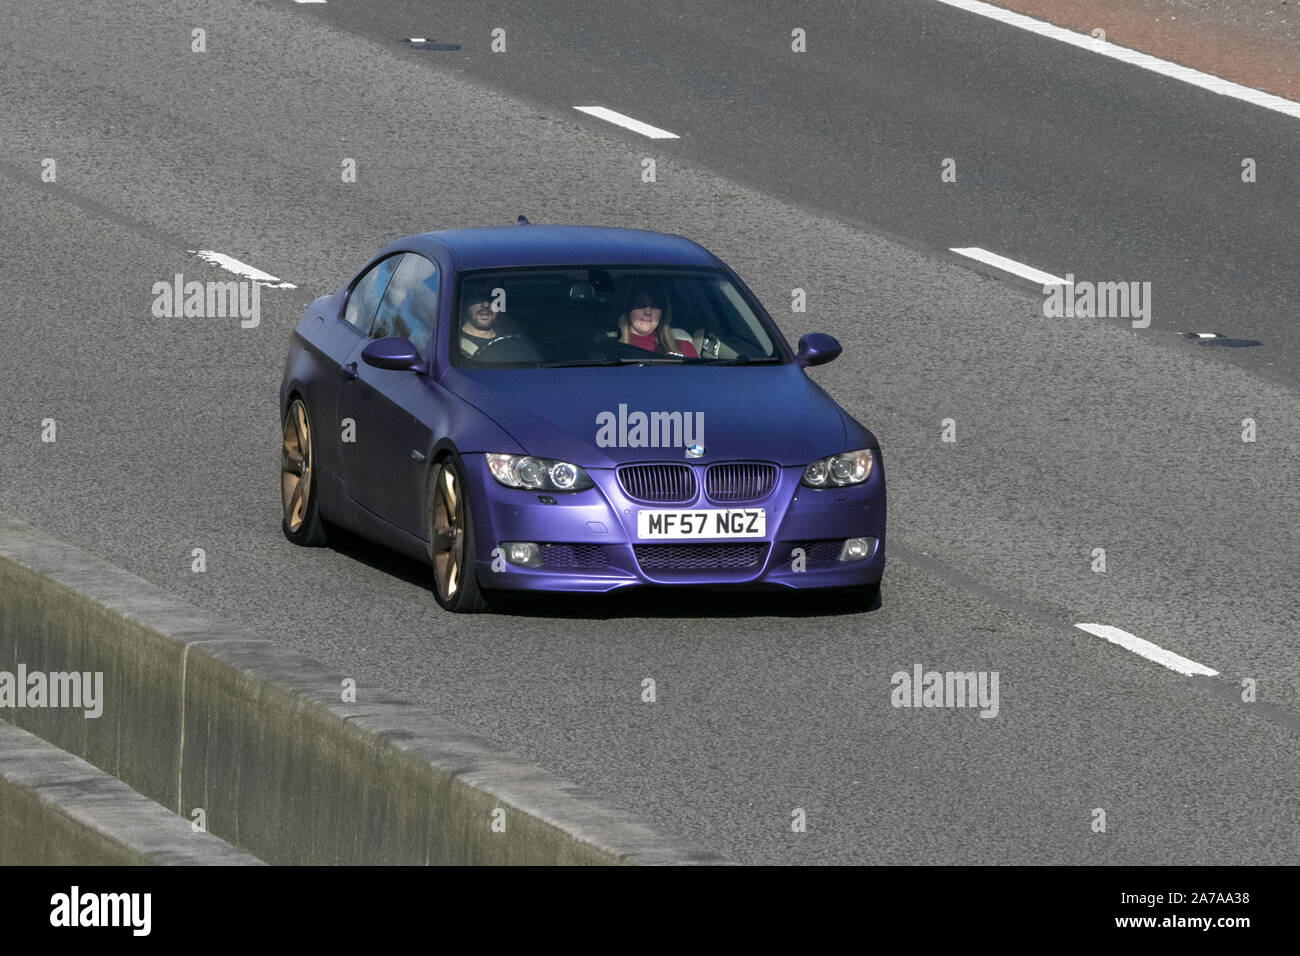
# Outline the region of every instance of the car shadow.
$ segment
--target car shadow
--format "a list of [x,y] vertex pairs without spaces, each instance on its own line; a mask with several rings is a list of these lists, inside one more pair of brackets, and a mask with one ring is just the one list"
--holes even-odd
[[795,591],[756,591],[714,590],[693,587],[668,590],[646,588],[628,589],[608,594],[543,594],[511,593],[498,596],[493,602],[492,612],[508,616],[557,619],[604,620],[628,618],[677,619],[715,619],[832,617],[863,613],[881,607],[879,595],[866,607],[859,601]]
[[361,537],[339,526],[327,524],[328,547],[342,555],[383,573],[391,575],[407,583],[427,589],[432,585],[432,571],[428,566]]
[[[685,587],[671,589],[629,588],[606,594],[497,592],[491,596],[491,613],[515,617],[588,620],[631,618],[688,619],[786,617],[833,617],[874,611],[882,605],[879,593],[867,605],[859,596],[785,590],[749,590]],[[435,604],[432,592],[432,571],[426,566],[341,528],[329,526],[329,547],[339,554],[428,591],[430,604]]]

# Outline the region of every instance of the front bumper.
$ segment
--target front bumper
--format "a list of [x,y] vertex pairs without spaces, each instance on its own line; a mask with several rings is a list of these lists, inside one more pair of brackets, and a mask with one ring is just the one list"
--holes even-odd
[[[803,467],[781,467],[771,493],[753,502],[717,502],[705,497],[702,480],[696,482],[698,493],[692,501],[668,504],[636,501],[625,494],[614,469],[587,469],[596,486],[582,492],[549,494],[502,487],[492,478],[482,453],[462,458],[470,491],[469,501],[474,522],[478,580],[483,588],[534,591],[606,592],[629,587],[735,587],[807,589],[857,587],[879,582],[884,570],[886,500],[883,466],[879,459],[869,479],[860,486],[835,489],[810,489],[799,485]],[[762,538],[686,541],[643,541],[637,538],[637,512],[647,509],[725,508],[765,508],[767,534]],[[535,542],[541,546],[542,567],[525,567],[505,561],[503,542]],[[854,561],[839,561],[843,540],[858,537],[875,539],[867,557]]]

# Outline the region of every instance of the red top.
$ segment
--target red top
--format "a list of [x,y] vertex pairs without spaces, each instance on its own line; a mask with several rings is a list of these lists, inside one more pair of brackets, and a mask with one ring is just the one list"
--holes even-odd
[[[629,344],[650,351],[657,351],[657,342],[654,335],[639,335],[629,329]],[[691,341],[680,339],[675,339],[676,351],[688,358],[698,358],[698,354]]]

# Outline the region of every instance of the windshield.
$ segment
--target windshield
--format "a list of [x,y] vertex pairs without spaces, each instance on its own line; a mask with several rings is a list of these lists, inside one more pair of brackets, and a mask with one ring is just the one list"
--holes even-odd
[[580,266],[557,268],[500,270],[462,273],[458,282],[451,354],[454,366],[553,367],[594,365],[778,363],[784,361],[779,347],[739,290],[722,272],[709,269]]

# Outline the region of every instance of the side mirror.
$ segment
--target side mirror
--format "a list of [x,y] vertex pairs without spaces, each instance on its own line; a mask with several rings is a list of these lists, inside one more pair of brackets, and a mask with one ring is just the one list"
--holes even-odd
[[373,341],[362,351],[362,360],[368,365],[383,369],[403,371],[408,370],[415,370],[421,367],[421,360],[417,349],[409,340],[399,337],[388,337]]
[[795,359],[797,364],[804,368],[828,363],[837,357],[842,353],[842,348],[836,339],[831,335],[822,333],[810,333],[803,336],[799,340]]

